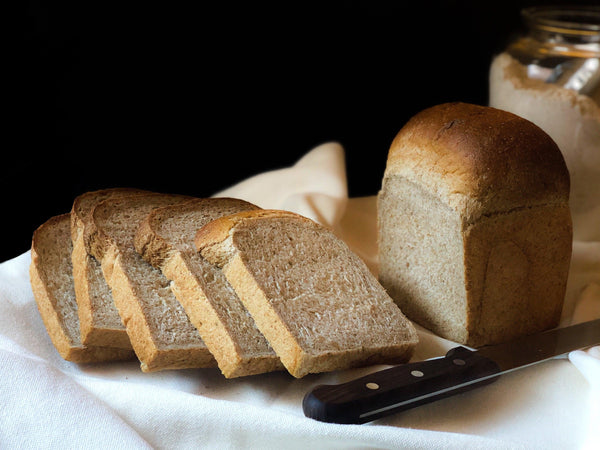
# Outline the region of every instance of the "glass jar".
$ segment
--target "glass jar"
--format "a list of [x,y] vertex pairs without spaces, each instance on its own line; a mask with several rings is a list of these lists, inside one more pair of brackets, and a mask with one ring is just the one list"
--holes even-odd
[[527,8],[521,12],[527,31],[513,39],[504,51],[494,57],[490,68],[489,85],[489,104],[494,107],[510,111],[535,123],[550,135],[561,149],[571,176],[570,206],[573,219],[574,239],[588,241],[600,241],[600,7],[547,6]]

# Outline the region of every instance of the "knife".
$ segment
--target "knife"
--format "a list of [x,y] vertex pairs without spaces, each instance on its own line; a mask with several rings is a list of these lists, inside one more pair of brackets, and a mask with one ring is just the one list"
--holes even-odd
[[506,343],[485,346],[473,351],[461,346],[453,348],[443,357],[396,366],[338,385],[319,385],[306,394],[303,400],[303,411],[306,417],[325,422],[345,424],[361,424],[389,415],[491,383],[503,374],[547,360],[565,356],[572,351],[600,344],[600,319],[562,328],[557,328],[541,333],[516,339]]

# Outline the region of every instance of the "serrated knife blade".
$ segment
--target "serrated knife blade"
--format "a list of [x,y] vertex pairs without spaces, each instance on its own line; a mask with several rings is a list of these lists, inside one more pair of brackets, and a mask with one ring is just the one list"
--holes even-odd
[[460,346],[451,349],[444,357],[400,365],[370,374],[349,382],[337,385],[320,385],[308,392],[303,399],[303,409],[305,416],[324,422],[354,424],[364,423],[490,383],[503,374],[551,359],[565,356],[572,351],[600,344],[600,319],[566,327],[558,328],[496,345],[492,345],[473,350]]

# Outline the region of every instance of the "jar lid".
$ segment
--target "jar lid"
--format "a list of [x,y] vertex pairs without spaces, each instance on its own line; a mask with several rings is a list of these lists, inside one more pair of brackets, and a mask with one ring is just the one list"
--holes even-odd
[[566,6],[555,5],[551,6],[538,6],[526,8],[521,11],[522,16],[527,25],[531,28],[547,32],[575,36],[591,41],[600,41],[600,7],[592,6]]

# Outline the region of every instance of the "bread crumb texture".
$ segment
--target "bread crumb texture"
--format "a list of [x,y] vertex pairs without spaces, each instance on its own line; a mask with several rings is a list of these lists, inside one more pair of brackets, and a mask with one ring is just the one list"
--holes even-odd
[[252,318],[219,268],[209,263],[195,250],[194,241],[197,230],[215,219],[242,211],[259,209],[254,205],[241,200],[228,198],[195,199],[185,203],[158,208],[150,213],[139,227],[136,237],[136,249],[148,261],[161,270],[168,279],[172,290],[218,363],[223,375],[229,378],[284,369],[279,359],[264,337],[258,330]]
[[118,361],[130,359],[134,356],[132,350],[97,346],[84,346],[81,341],[78,311],[73,280],[71,256],[72,248],[70,222],[70,214],[63,214],[51,218],[35,230],[32,240],[32,258],[30,268],[30,278],[33,292],[37,306],[47,331],[58,353],[66,360],[79,363],[88,363],[110,361]]

